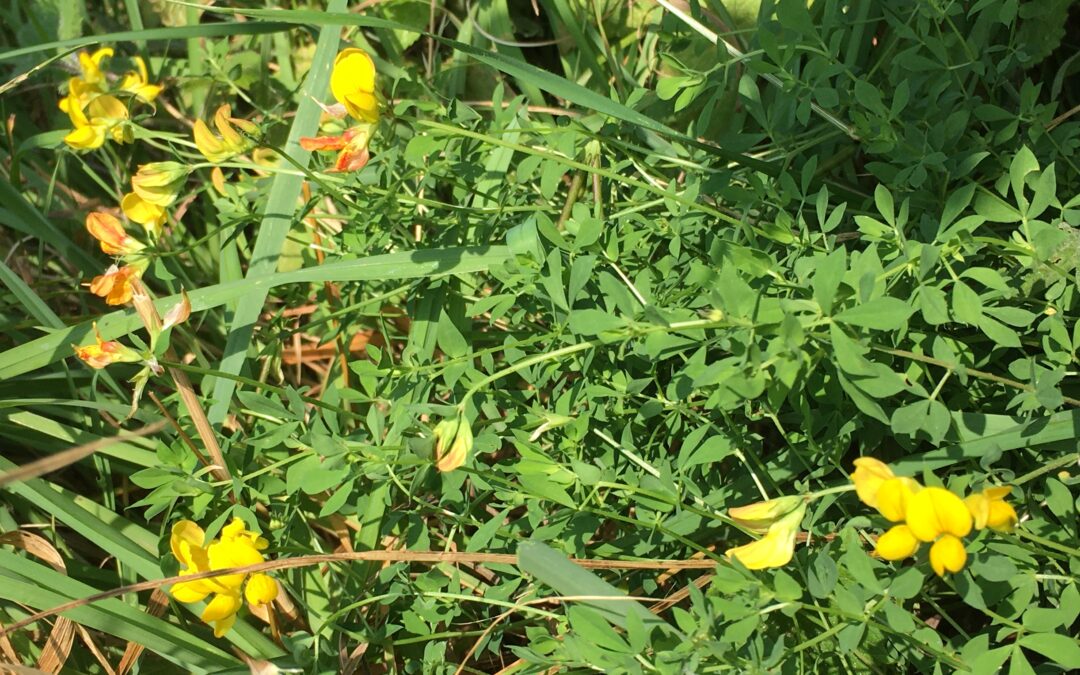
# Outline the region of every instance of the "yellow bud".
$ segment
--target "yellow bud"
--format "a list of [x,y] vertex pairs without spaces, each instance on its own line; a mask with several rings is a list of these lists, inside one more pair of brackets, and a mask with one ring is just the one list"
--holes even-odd
[[137,195],[146,202],[162,207],[168,207],[176,200],[190,171],[189,167],[180,163],[168,161],[145,164],[140,166],[138,171],[131,179],[132,188]]
[[435,439],[436,468],[441,472],[451,471],[463,465],[473,444],[473,436],[470,425],[461,417],[444,420],[437,425],[434,431]]
[[728,513],[732,520],[744,527],[754,532],[763,533],[777,520],[800,506],[804,501],[802,497],[796,496],[787,496],[729,509]]
[[964,501],[973,518],[975,529],[980,530],[988,527],[994,530],[1006,532],[1011,531],[1018,522],[1018,517],[1013,507],[1005,501],[1005,497],[1011,492],[1011,487],[996,487],[984,489],[981,493],[970,494]]

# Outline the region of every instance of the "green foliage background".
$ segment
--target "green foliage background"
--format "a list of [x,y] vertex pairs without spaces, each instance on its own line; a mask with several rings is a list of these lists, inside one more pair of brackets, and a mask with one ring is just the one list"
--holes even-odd
[[[166,540],[170,523],[187,516],[214,531],[235,514],[261,529],[279,559],[340,547],[520,554],[519,565],[343,564],[278,572],[296,611],[281,618],[281,643],[249,615],[222,641],[176,602],[160,619],[145,612],[150,596],[133,594],[73,610],[115,665],[127,640],[146,645],[140,670],[245,672],[233,649],[302,672],[347,672],[350,653],[366,672],[652,672],[1059,672],[1080,667],[1080,536],[1077,491],[1080,206],[1077,10],[1068,0],[687,2],[390,0],[347,14],[344,0],[322,5],[241,3],[202,9],[177,3],[16,2],[3,11],[4,77],[3,114],[14,119],[3,145],[0,387],[1,469],[110,435],[130,404],[124,366],[94,372],[73,360],[69,345],[87,342],[94,318],[109,339],[138,331],[131,310],[110,311],[78,286],[108,265],[81,229],[87,209],[114,206],[139,162],[197,162],[187,122],[226,104],[262,125],[265,143],[292,158],[264,176],[232,170],[226,194],[215,193],[201,168],[147,278],[163,309],[186,287],[196,313],[170,336],[218,429],[234,481],[213,481],[176,432],[113,444],[76,466],[0,490],[0,530],[37,527],[67,559],[67,577],[10,548],[0,548],[0,622],[116,586],[176,573]],[[962,490],[1009,483],[1023,524],[1013,535],[979,535],[963,573],[938,580],[925,562],[887,564],[867,555],[884,522],[844,493],[813,502],[794,561],[782,570],[751,573],[725,561],[723,550],[749,541],[723,514],[732,505],[843,485],[857,456],[874,455],[924,482]],[[79,156],[61,146],[67,120],[55,107],[76,46],[115,43],[119,59],[141,53],[168,90],[135,145]],[[385,106],[368,167],[354,174],[329,174],[296,143],[317,133],[329,64],[342,45],[364,46],[376,59]],[[465,468],[441,475],[431,465],[434,423],[463,409],[476,438]],[[618,560],[715,559],[714,571],[583,571],[566,557]],[[359,330],[374,336],[365,347],[312,368],[288,360],[295,338],[342,350]],[[17,653],[33,664],[48,627],[10,636]],[[189,435],[195,435],[169,382],[149,386]],[[71,672],[104,672],[77,641]],[[131,426],[165,419],[147,398]]]

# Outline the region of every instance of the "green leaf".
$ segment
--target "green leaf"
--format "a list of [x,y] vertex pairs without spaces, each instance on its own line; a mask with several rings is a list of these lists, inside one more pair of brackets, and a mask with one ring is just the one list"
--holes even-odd
[[539,542],[525,541],[518,546],[518,558],[520,568],[564,596],[589,596],[594,599],[576,601],[595,611],[610,624],[623,628],[627,626],[627,616],[632,613],[637,615],[647,630],[662,628],[670,633],[679,634],[676,630],[656,614],[651,613],[636,601],[626,599],[626,594],[590,572],[569,561],[565,556]]
[[1054,633],[1027,634],[1020,638],[1019,643],[1022,647],[1039,653],[1057,664],[1070,668],[1076,667],[1080,662],[1080,642],[1077,638]]
[[903,327],[914,310],[908,303],[893,297],[880,297],[843,311],[835,316],[835,320],[851,325],[880,330],[897,330]]

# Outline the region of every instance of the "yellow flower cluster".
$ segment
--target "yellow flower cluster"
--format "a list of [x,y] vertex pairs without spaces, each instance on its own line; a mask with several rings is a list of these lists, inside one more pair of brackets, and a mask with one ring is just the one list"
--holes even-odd
[[299,139],[301,146],[308,151],[338,151],[339,153],[331,172],[348,172],[363,169],[370,157],[368,147],[379,116],[378,100],[375,93],[376,73],[374,62],[364,50],[356,48],[348,48],[339,53],[335,60],[330,83],[332,94],[347,114],[360,123],[346,130],[341,135]]
[[[267,540],[256,533],[248,530],[242,520],[235,518],[221,530],[220,537],[208,542],[202,528],[190,520],[179,521],[172,527],[170,542],[172,552],[182,566],[181,576],[247,566],[264,562],[263,550],[268,546]],[[232,627],[242,603],[241,596],[253,605],[267,605],[277,597],[278,585],[272,578],[262,573],[248,574],[227,574],[174,584],[169,591],[176,600],[186,603],[199,602],[212,595],[201,616],[203,621],[213,626],[215,636],[221,637]]]
[[922,486],[912,478],[896,476],[888,465],[874,458],[864,457],[856,460],[852,478],[857,494],[862,502],[875,509],[895,525],[877,539],[876,551],[884,559],[895,561],[914,556],[923,543],[931,543],[929,558],[932,569],[940,576],[961,571],[966,564],[967,554],[963,540],[971,531],[987,528],[999,531],[1010,531],[1018,521],[1016,511],[1004,500],[1011,490],[1007,487],[989,488],[964,499],[945,488]]
[[69,78],[67,96],[60,100],[59,106],[69,117],[74,129],[63,138],[66,144],[76,150],[91,150],[101,147],[109,136],[118,143],[131,143],[134,135],[128,108],[120,97],[126,95],[147,103],[152,102],[162,91],[162,85],[150,83],[145,63],[141,57],[132,57],[135,69],[124,74],[116,88],[110,88],[108,75],[103,68],[104,62],[115,54],[113,48],[105,47],[91,53],[81,52],[78,56],[81,76]]

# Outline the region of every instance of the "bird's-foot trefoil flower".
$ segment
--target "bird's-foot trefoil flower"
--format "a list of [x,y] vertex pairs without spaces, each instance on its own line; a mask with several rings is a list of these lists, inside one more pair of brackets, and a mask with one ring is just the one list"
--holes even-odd
[[258,126],[247,120],[231,117],[231,106],[225,104],[218,108],[214,117],[214,124],[220,136],[215,136],[201,119],[195,121],[193,134],[196,147],[207,160],[213,163],[221,163],[232,157],[248,151],[255,145],[254,140],[240,133],[237,128],[252,136],[258,132]]
[[95,321],[93,327],[96,343],[84,346],[72,345],[77,357],[91,367],[97,369],[101,369],[113,363],[135,363],[140,362],[144,359],[138,352],[116,341],[108,341],[104,340]]
[[1011,532],[1019,521],[1015,508],[1004,500],[1011,492],[1011,487],[990,487],[979,493],[969,495],[964,501],[973,518],[973,523],[976,530],[987,528],[1002,532]]
[[103,298],[108,305],[124,305],[131,301],[133,293],[133,282],[141,276],[142,271],[137,265],[126,265],[122,267],[112,264],[104,274],[96,276],[89,284],[90,291],[96,295]]
[[796,537],[806,510],[806,503],[801,498],[793,510],[774,521],[761,539],[739,547],[732,548],[726,551],[726,557],[736,559],[747,568],[753,570],[780,567],[788,563],[793,556]]
[[[256,533],[248,530],[242,520],[235,518],[221,530],[220,538],[208,541],[201,527],[187,519],[173,525],[170,541],[172,552],[180,563],[182,576],[246,566],[265,562],[262,552],[269,543]],[[243,598],[253,605],[265,605],[273,601],[278,595],[278,584],[264,573],[236,573],[177,583],[169,591],[176,600],[186,603],[198,602],[212,595],[201,616],[203,621],[213,625],[215,636],[221,637],[233,626]]]
[[729,509],[728,514],[731,519],[746,529],[758,533],[765,533],[772,524],[798,507],[805,500],[800,496],[784,496],[778,498]]
[[115,141],[121,143],[129,143],[133,141],[133,131],[128,122],[129,115],[127,107],[116,98],[110,95],[100,95],[90,99],[84,108],[69,101],[67,111],[74,129],[64,137],[64,142],[75,150],[93,150],[101,147],[109,135]]
[[936,487],[927,487],[912,496],[907,506],[906,521],[912,532],[920,541],[931,542],[946,534],[959,538],[967,535],[971,531],[973,522],[972,516],[962,499],[947,489]]
[[106,78],[102,65],[105,59],[111,58],[114,54],[114,49],[110,47],[102,47],[91,53],[83,51],[78,54],[79,65],[82,73],[82,80],[88,84],[104,87]]
[[102,251],[109,255],[122,256],[136,254],[146,247],[127,233],[122,224],[116,217],[104,212],[93,212],[87,215],[85,223],[87,230],[94,238],[98,240]]
[[127,218],[143,227],[151,239],[158,239],[161,235],[164,226],[167,221],[167,214],[165,208],[156,204],[147,201],[134,192],[125,194],[121,201],[121,209]]
[[931,546],[929,557],[932,569],[939,577],[943,577],[947,572],[952,573],[960,572],[966,563],[967,555],[963,542],[960,538],[946,533]]
[[875,548],[876,552],[884,559],[892,561],[898,561],[913,556],[918,550],[921,543],[906,524],[899,524],[894,526],[878,537]]
[[908,502],[913,495],[922,488],[914,479],[896,476],[888,465],[876,459],[868,457],[862,457],[854,460],[855,470],[851,475],[859,500],[877,510],[891,522],[900,522],[904,520]]
[[163,208],[169,206],[175,202],[191,170],[188,166],[176,162],[167,161],[145,164],[140,166],[137,172],[131,179],[133,192],[146,202]]
[[145,103],[151,103],[163,90],[163,85],[150,83],[145,62],[140,56],[134,56],[132,59],[137,69],[125,73],[119,86],[120,90],[131,94]]
[[306,137],[300,139],[301,148],[311,151],[339,151],[334,167],[328,172],[349,172],[362,169],[368,163],[370,156],[368,148],[371,138],[372,125],[363,124],[348,129],[339,136],[323,136],[314,138]]
[[333,65],[330,84],[332,93],[335,99],[344,106],[348,114],[359,121],[372,124],[378,121],[379,114],[378,103],[375,92],[376,68],[371,58],[364,50],[356,48],[348,48],[338,54]]

